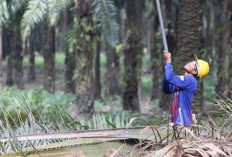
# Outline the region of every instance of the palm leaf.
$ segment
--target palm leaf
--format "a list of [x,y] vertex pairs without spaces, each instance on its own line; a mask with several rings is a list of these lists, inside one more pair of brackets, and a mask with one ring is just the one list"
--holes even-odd
[[64,8],[65,8],[71,4],[72,0],[30,0],[28,3],[28,5],[25,13],[22,20],[21,24],[22,34],[24,39],[29,35],[32,29],[34,29],[35,25],[37,24],[46,18],[47,18],[48,21],[47,21],[50,25],[54,25],[58,18],[61,10]]
[[43,19],[47,12],[47,8],[46,1],[48,0],[30,0],[28,3],[28,5],[26,11],[23,16],[23,18],[21,22],[21,25],[22,35],[24,39],[29,35],[31,30],[35,27],[36,24],[43,20]]
[[71,4],[73,0],[47,0],[48,12],[49,12],[48,15],[49,22],[52,26],[53,25],[58,21],[60,13],[63,10],[61,9],[67,8],[70,4],[71,6]]
[[1,0],[0,3],[0,26],[5,23],[8,19],[9,17],[9,13],[7,8],[7,4],[6,0]]
[[10,0],[9,2],[8,0],[8,4],[10,7],[10,11],[13,15],[17,16],[18,15],[14,15],[17,14],[18,11],[22,11],[23,7],[26,3],[26,1],[24,0]]
[[95,16],[99,23],[100,23],[100,27],[101,31],[104,35],[106,39],[106,40],[112,47],[116,47],[116,46],[119,42],[119,25],[117,19],[117,9],[115,6],[113,1],[111,0],[94,0],[93,3],[94,10],[95,12]]

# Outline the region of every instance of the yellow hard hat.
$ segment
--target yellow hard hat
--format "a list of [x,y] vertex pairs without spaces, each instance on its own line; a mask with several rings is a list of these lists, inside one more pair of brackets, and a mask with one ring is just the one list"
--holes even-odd
[[198,77],[201,78],[205,77],[208,73],[209,71],[209,66],[208,62],[202,60],[198,60],[197,56],[195,54],[194,56],[197,63],[197,65]]

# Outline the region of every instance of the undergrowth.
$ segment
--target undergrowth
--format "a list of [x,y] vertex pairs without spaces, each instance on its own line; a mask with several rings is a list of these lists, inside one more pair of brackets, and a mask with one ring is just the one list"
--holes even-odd
[[[43,89],[36,91],[26,90],[20,91],[16,88],[5,88],[0,93],[0,97],[1,101],[0,106],[0,131],[1,137],[10,138],[14,141],[0,144],[0,153],[4,154],[21,152],[26,153],[23,148],[29,145],[35,146],[52,143],[52,140],[41,141],[27,141],[23,143],[17,142],[17,136],[22,135],[40,133],[51,133],[59,131],[63,132],[76,130],[99,129],[105,129],[124,128],[130,126],[146,126],[144,130],[152,130],[154,139],[150,141],[141,141],[127,154],[139,154],[143,156],[147,156],[151,154],[163,153],[167,156],[173,155],[190,155],[189,152],[192,152],[192,156],[199,156],[216,155],[220,154],[225,156],[230,153],[231,146],[232,128],[231,122],[232,120],[232,99],[222,99],[216,96],[216,97],[212,103],[208,104],[217,109],[213,112],[219,114],[215,118],[212,113],[208,113],[208,119],[204,121],[194,121],[191,129],[184,128],[183,126],[173,127],[166,125],[162,127],[155,126],[147,119],[144,120],[145,117],[141,117],[138,113],[134,113],[126,111],[122,112],[120,110],[113,112],[106,113],[102,112],[93,114],[90,118],[81,120],[76,116],[70,115],[69,107],[74,105],[76,95],[70,94],[57,93],[53,95],[48,93]],[[105,102],[99,102],[98,106],[100,111]],[[120,103],[120,99],[115,99],[115,102],[109,106]]]

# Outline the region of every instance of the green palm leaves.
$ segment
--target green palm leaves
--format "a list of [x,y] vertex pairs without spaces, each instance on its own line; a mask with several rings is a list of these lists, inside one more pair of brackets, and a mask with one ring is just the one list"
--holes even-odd
[[93,2],[94,12],[95,10],[95,15],[100,24],[101,32],[105,35],[106,39],[107,42],[113,47],[114,47],[118,44],[119,40],[119,26],[117,20],[117,9],[115,6],[113,1],[111,0],[94,0]]
[[46,0],[32,0],[28,2],[28,4],[27,9],[23,16],[23,18],[21,24],[22,33],[24,38],[30,33],[31,29],[33,29],[37,23],[38,23],[43,19],[45,14],[46,14],[47,8],[46,4]]
[[[27,37],[39,22],[46,20],[47,24],[54,25],[58,21],[61,10],[70,6],[73,0],[0,0],[0,25],[6,23],[9,19],[10,15],[15,13],[19,10],[23,8],[24,12],[22,19],[20,20],[20,24],[23,38]],[[101,32],[103,33],[105,37],[107,42],[114,48],[119,42],[119,26],[117,18],[118,18],[118,11],[113,1],[114,0],[93,0],[92,5],[95,13],[95,17],[99,23]]]
[[7,4],[6,0],[1,0],[0,3],[0,27],[4,22],[5,24],[5,22],[9,17],[7,6]]
[[72,0],[30,0],[28,3],[27,7],[22,19],[21,24],[22,34],[24,38],[30,34],[30,32],[35,26],[37,24],[43,20],[46,19],[47,21],[50,25],[54,25],[56,22],[59,16],[60,12],[63,8],[65,8],[71,4]]

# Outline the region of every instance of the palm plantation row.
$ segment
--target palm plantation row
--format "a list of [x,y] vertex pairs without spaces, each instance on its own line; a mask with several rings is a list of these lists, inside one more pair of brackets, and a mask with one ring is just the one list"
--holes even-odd
[[[144,48],[150,55],[151,68],[148,72],[152,73],[153,80],[151,100],[160,99],[160,107],[167,109],[170,102],[169,98],[162,94],[161,86],[163,66],[161,55],[162,50],[159,31],[159,24],[153,0],[129,0],[125,1],[115,0],[36,0],[2,0],[0,3],[0,14],[1,34],[3,38],[3,52],[7,57],[7,75],[6,84],[9,86],[16,84],[19,89],[24,89],[22,64],[23,56],[23,51],[28,51],[30,64],[28,78],[30,80],[35,80],[35,51],[41,52],[44,57],[44,78],[43,83],[46,90],[52,93],[56,91],[55,82],[55,57],[57,37],[61,38],[62,49],[65,53],[66,57],[65,61],[66,65],[65,78],[66,87],[68,92],[74,92],[76,95],[76,105],[78,113],[90,113],[94,111],[94,100],[101,98],[101,88],[100,53],[103,48],[106,52],[107,63],[106,67],[105,82],[108,92],[111,96],[120,95],[123,99],[123,108],[127,110],[140,111],[141,87],[141,80],[144,73],[142,67],[143,66]],[[232,65],[231,50],[231,28],[229,28],[229,18],[231,15],[231,2],[225,0],[218,2],[211,0],[204,2],[197,0],[185,1],[187,0],[165,0],[163,4],[163,8],[165,23],[167,30],[167,37],[169,48],[175,60],[174,66],[177,74],[182,74],[184,63],[193,60],[193,55],[195,54],[210,61],[210,76],[217,76],[217,85],[216,90],[220,97],[227,96],[225,91],[232,88],[231,78],[232,72],[227,72],[228,64],[225,64],[226,57],[230,56],[228,60],[229,65]],[[195,97],[195,102],[196,110],[200,110],[203,103],[203,81],[199,80],[197,93]],[[121,53],[123,55],[124,63],[122,71],[119,61]],[[219,17],[219,21],[214,20]],[[122,76],[119,75],[123,72]]]

